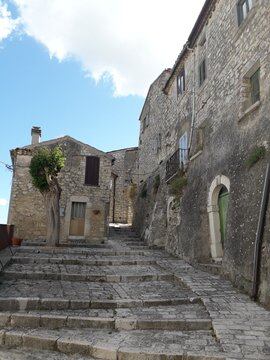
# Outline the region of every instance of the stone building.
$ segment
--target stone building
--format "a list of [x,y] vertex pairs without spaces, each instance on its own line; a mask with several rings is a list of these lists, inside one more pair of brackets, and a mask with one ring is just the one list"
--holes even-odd
[[[164,247],[170,252],[186,259],[223,272],[239,287],[254,295],[254,288],[259,287],[258,296],[261,302],[270,306],[270,209],[264,214],[260,211],[263,197],[269,197],[269,192],[263,192],[266,176],[266,169],[269,162],[270,115],[270,4],[268,0],[207,0],[186,43],[171,71],[163,72],[151,87],[142,112],[138,160],[138,168],[140,187],[134,223],[135,227],[149,243]],[[265,215],[264,233],[257,231],[261,215]],[[151,145],[155,138],[157,146]],[[256,252],[256,242],[260,251]]]
[[137,182],[138,184],[136,173],[137,157],[138,147],[134,147],[132,148],[128,148],[112,151],[107,154],[111,155],[114,159],[112,168],[111,191],[110,214],[110,223],[132,224],[133,220],[133,202],[137,189]]
[[113,157],[108,154],[67,136],[48,141],[38,142],[41,134],[40,128],[33,127],[32,132],[32,145],[12,150],[11,154],[14,171],[12,185],[8,224],[15,224],[16,234],[20,238],[32,240],[46,237],[46,215],[42,195],[33,187],[29,171],[29,167],[34,151],[41,147],[50,147],[61,146],[66,158],[66,163],[59,176],[59,182],[62,189],[60,204],[61,225],[60,230],[60,243],[83,240],[93,243],[99,243],[107,237],[110,196],[110,189],[111,169]]

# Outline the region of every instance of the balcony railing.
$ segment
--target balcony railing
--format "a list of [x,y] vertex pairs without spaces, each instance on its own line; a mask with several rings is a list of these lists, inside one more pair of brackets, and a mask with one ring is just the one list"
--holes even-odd
[[188,149],[178,149],[169,159],[166,164],[166,181],[170,180],[174,175],[176,175],[179,170],[184,170],[186,165],[188,161]]

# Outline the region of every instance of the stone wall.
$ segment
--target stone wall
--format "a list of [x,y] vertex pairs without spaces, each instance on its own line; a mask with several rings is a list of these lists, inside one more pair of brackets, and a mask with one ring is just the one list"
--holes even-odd
[[[108,218],[110,195],[111,164],[112,158],[106,154],[85,144],[79,142],[69,137],[65,137],[58,140],[45,142],[22,149],[17,149],[13,151],[14,170],[9,215],[9,222],[15,225],[16,231],[16,235],[24,239],[33,240],[39,238],[45,238],[46,234],[46,218],[42,195],[37,190],[33,188],[29,171],[32,153],[37,147],[44,146],[52,147],[60,145],[66,157],[66,163],[59,176],[59,182],[62,189],[60,204],[61,210],[61,222],[60,237],[62,242],[75,238],[69,235],[69,231],[72,202],[82,202],[86,203],[85,225],[85,233],[82,238],[88,241],[95,242],[99,242],[107,237],[108,225]],[[89,186],[85,185],[85,176],[86,156],[98,156],[100,160],[99,186]]]
[[136,173],[137,153],[138,148],[134,148],[122,149],[114,151],[108,153],[114,158],[112,169],[112,186],[110,206],[110,222],[120,223],[127,224],[131,224],[133,220],[133,200],[131,194],[131,189],[136,189],[137,185],[137,177],[133,175]]
[[[158,123],[166,116],[166,126],[161,135],[166,139],[167,132],[171,137],[166,156],[166,143],[162,142],[160,153],[165,154],[162,160],[151,150],[150,140],[147,146],[148,136],[141,133],[141,141],[139,151],[139,172],[144,173],[148,163],[162,163],[156,171],[141,179],[141,189],[145,178],[149,187],[157,170],[161,176],[161,185],[156,195],[149,191],[146,198],[138,197],[136,215],[134,223],[137,229],[150,243],[154,243],[158,232],[158,244],[162,244],[169,251],[193,262],[203,262],[212,261],[215,245],[213,241],[216,229],[213,218],[217,211],[215,203],[211,203],[211,191],[220,188],[224,179],[229,189],[229,204],[222,266],[224,271],[236,285],[250,293],[252,285],[253,254],[266,165],[269,161],[270,67],[269,37],[270,27],[270,1],[260,0],[253,0],[253,7],[244,22],[238,27],[236,0],[214,1],[215,7],[206,20],[202,20],[202,26],[192,46],[193,50],[184,51],[171,72],[165,90],[167,97],[161,104],[161,85],[159,88],[160,98],[156,96],[155,85],[151,87],[144,109],[151,103],[150,111]],[[186,130],[191,141],[190,160],[186,170],[187,182],[180,199],[174,199],[170,194],[170,184],[165,181],[166,163],[178,146],[178,139]],[[269,261],[270,243],[270,224],[268,211],[264,239],[261,268],[260,300],[265,304],[270,306],[270,265]],[[248,93],[247,79],[260,66],[261,100],[250,107],[247,100]],[[256,148],[264,145],[266,152],[265,157],[249,168],[246,163]],[[176,78],[184,66],[186,75],[186,90],[183,95],[177,95]],[[204,83],[199,87],[198,67],[204,56],[206,60],[207,77]],[[151,122],[146,130],[154,137],[164,125]],[[193,112],[193,79],[195,79],[195,108]],[[159,220],[166,214],[166,223]],[[190,130],[194,114],[194,129]],[[159,116],[155,116],[155,108],[158,109]]]

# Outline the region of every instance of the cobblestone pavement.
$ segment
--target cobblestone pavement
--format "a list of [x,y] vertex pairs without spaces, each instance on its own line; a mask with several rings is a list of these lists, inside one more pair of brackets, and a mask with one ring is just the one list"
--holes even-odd
[[26,244],[19,249],[0,278],[0,360],[78,360],[95,359],[118,360],[167,360],[266,359],[270,360],[270,313],[239,292],[227,281],[194,268],[182,260],[177,259],[160,250],[150,249],[128,229],[115,230],[111,237],[104,245],[92,247],[82,246],[65,246],[54,249],[49,249],[39,244]]

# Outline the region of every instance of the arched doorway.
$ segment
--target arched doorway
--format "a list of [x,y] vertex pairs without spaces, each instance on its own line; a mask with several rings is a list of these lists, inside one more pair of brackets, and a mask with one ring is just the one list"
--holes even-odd
[[220,175],[215,178],[210,187],[208,199],[208,204],[209,224],[210,228],[211,248],[211,254],[213,259],[216,260],[222,259],[224,251],[224,244],[226,237],[226,227],[229,199],[230,185],[230,181],[226,176]]

